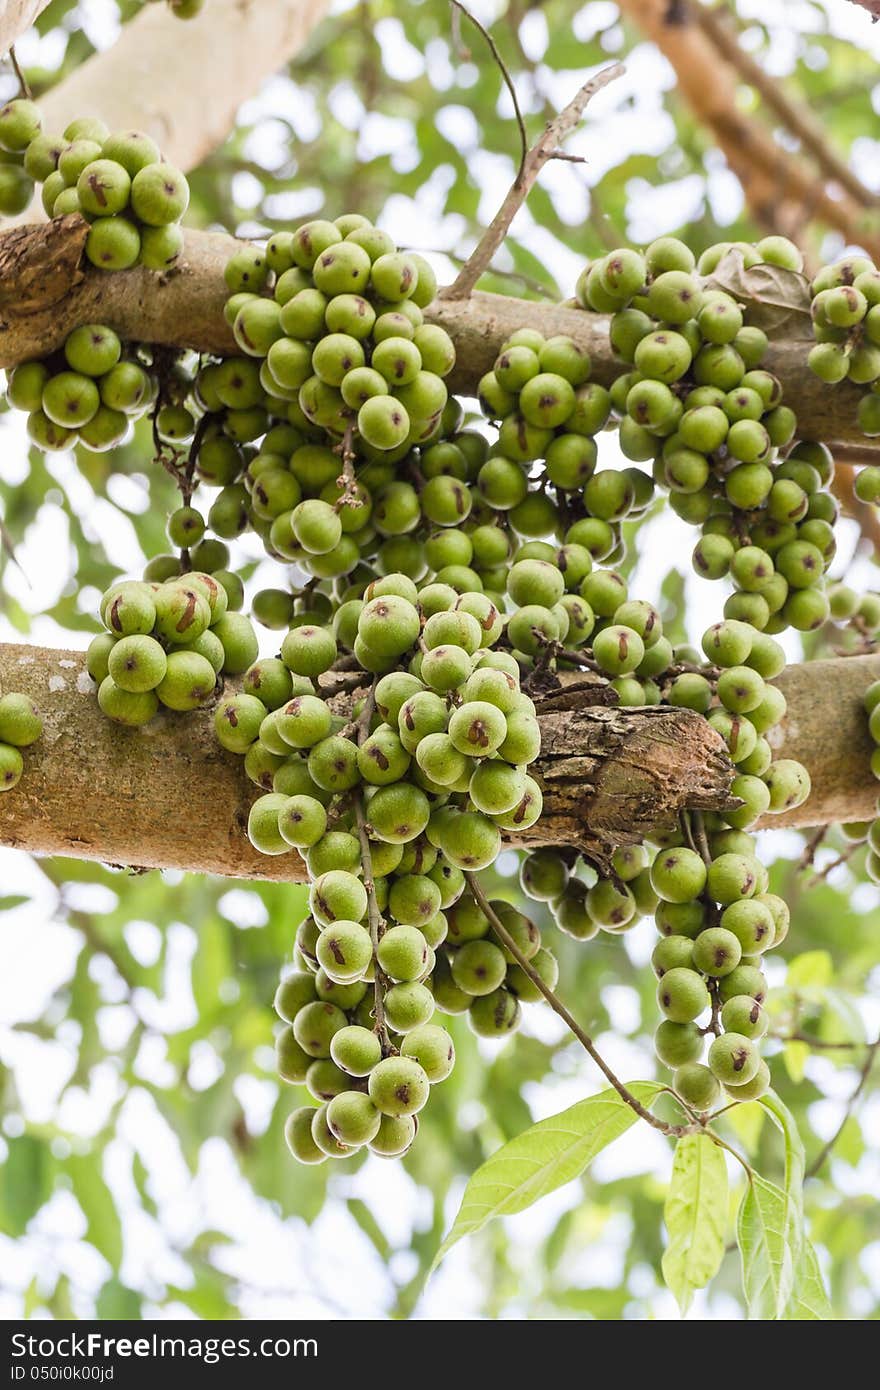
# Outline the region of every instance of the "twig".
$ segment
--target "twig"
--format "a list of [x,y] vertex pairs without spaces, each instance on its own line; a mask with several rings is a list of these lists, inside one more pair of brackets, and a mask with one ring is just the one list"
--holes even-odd
[[469,62],[472,56],[471,51],[465,43],[462,36],[461,25],[462,12],[461,7],[453,4],[450,26],[451,30],[452,48],[460,62]]
[[[511,97],[516,121],[519,133],[521,150],[518,178],[523,176],[529,155],[527,134],[525,123],[512,77],[490,33],[460,0],[450,0],[453,10],[453,37],[461,45],[460,19],[463,15],[476,27],[487,44]],[[455,22],[458,17],[458,34],[455,33]]]
[[[712,1131],[708,1131],[711,1137],[717,1145],[732,1155],[739,1163],[743,1168],[750,1184],[752,1181],[754,1171],[746,1159],[733,1147],[723,1139]],[[733,1106],[737,1104],[742,1102],[733,1102]],[[732,1107],[725,1107],[726,1110]],[[711,1118],[715,1118],[714,1114]]]
[[[608,676],[602,669],[599,663],[585,653],[574,649],[567,649],[558,641],[546,642],[545,649],[548,654],[548,659],[562,660],[582,668],[590,670],[608,680]],[[532,630],[539,636],[538,630]]]
[[495,934],[553,1009],[566,1025],[625,1103],[654,1128],[671,1137],[704,1132],[701,1122],[674,1125],[656,1117],[637,1099],[617,1077],[599,1053],[591,1039],[555,993],[546,983],[530,961],[522,952],[495,912],[476,875],[466,871],[464,875],[474,899],[488,920]]
[[874,1042],[870,1044],[855,1087],[846,1104],[843,1117],[837,1129],[831,1137],[823,1146],[816,1157],[806,1169],[805,1177],[814,1177],[822,1167],[840,1138],[847,1123],[850,1118],[867,1083],[880,1046],[880,1034]]
[[[538,279],[523,272],[514,270],[492,267],[491,274],[497,278],[521,284],[526,289],[555,304],[559,303],[559,291],[551,289]],[[460,267],[464,265],[467,258],[447,250],[439,252],[454,264]],[[418,248],[407,248],[414,251]]]
[[[372,870],[372,859],[369,838],[367,832],[362,793],[358,793],[355,799],[355,812],[364,878],[364,885],[368,898],[368,920],[374,960],[374,1001],[375,1031],[379,1038],[384,1057],[396,1052],[390,1041],[385,1018],[384,998],[389,982],[378,961],[378,950],[384,928],[384,923],[379,910]],[[369,735],[369,727],[375,707],[375,679],[364,701],[363,708],[358,719],[357,740],[360,746]]]
[[14,45],[9,49],[9,57],[19,84],[23,96],[28,99],[32,99],[32,92],[30,86],[17,58]]
[[802,871],[812,866],[817,852],[827,832],[828,827],[823,825],[817,828],[806,840],[803,852],[796,866],[796,871]]
[[862,846],[861,842],[855,842],[851,844],[824,868],[815,872],[807,885],[808,888],[814,887],[822,881],[826,881],[832,872],[846,863]]
[[357,483],[354,467],[355,453],[353,445],[354,431],[355,427],[353,422],[349,422],[346,426],[343,438],[334,450],[340,454],[342,462],[342,471],[335,481],[342,491],[334,506],[334,510],[338,511],[343,507],[358,506]]
[[497,214],[452,284],[440,291],[439,297],[453,300],[468,298],[483,272],[488,269],[495,254],[503,242],[512,221],[525,200],[545,164],[556,155],[559,146],[579,122],[589,101],[608,84],[624,74],[625,68],[620,62],[602,69],[584,84],[574,98],[546,128],[538,142],[522,159],[518,173]]

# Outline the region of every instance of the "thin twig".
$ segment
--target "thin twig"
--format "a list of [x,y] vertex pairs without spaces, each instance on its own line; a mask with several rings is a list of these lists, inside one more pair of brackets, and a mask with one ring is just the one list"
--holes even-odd
[[509,227],[546,163],[555,156],[559,146],[580,121],[588,102],[608,84],[624,74],[625,68],[620,62],[602,69],[584,84],[574,98],[546,128],[538,142],[521,161],[519,170],[497,214],[452,284],[440,291],[440,297],[455,300],[468,298],[480,277],[489,267],[494,256],[506,237]]
[[736,1149],[723,1139],[712,1131],[708,1131],[710,1136],[717,1145],[732,1155],[740,1164],[743,1168],[750,1183],[751,1183],[754,1171],[748,1162]]
[[[527,133],[524,119],[512,77],[490,33],[460,0],[450,0],[453,10],[453,25],[457,13],[458,17],[464,16],[476,27],[488,46],[510,95],[514,110],[514,114],[519,133],[521,150],[518,178],[523,176],[529,154]],[[457,42],[461,44],[460,22]],[[455,30],[453,26],[453,37],[455,40]]]
[[[520,271],[500,268],[493,266],[491,270],[492,275],[500,279],[520,284],[526,289],[555,304],[559,303],[559,290],[554,290],[536,278]],[[437,253],[444,255],[454,264],[460,267],[464,265],[467,258],[447,250]],[[414,251],[418,248],[407,248]]]
[[32,99],[32,92],[30,86],[17,58],[14,45],[10,47],[9,56],[23,96],[28,99]]
[[488,920],[495,934],[553,1009],[566,1025],[625,1103],[654,1128],[671,1137],[703,1132],[703,1125],[698,1122],[674,1125],[656,1117],[634,1096],[612,1071],[597,1050],[592,1040],[523,953],[494,910],[476,875],[466,871],[464,875],[474,899]]
[[817,852],[827,832],[828,827],[823,825],[817,828],[806,840],[803,852],[796,866],[796,871],[802,871],[812,866]]
[[833,871],[847,863],[862,846],[861,842],[854,842],[846,847],[838,856],[822,869],[815,871],[808,884],[808,888],[814,887],[820,883],[827,880]]
[[452,47],[459,61],[464,62],[469,62],[472,56],[471,51],[464,41],[462,36],[461,23],[462,14],[461,7],[453,4],[450,29],[451,33]]
[[359,505],[360,500],[357,493],[357,482],[354,464],[356,456],[353,444],[355,427],[353,422],[349,422],[346,426],[343,438],[334,450],[340,454],[342,463],[342,471],[336,480],[337,486],[341,489],[339,497],[334,504],[334,510],[338,511],[343,507],[350,507]]
[[857,1083],[846,1105],[843,1117],[837,1129],[808,1167],[805,1176],[811,1178],[819,1172],[840,1138],[847,1123],[851,1117],[870,1076],[880,1045],[880,1034],[870,1046],[869,1044],[864,1062],[860,1071]]

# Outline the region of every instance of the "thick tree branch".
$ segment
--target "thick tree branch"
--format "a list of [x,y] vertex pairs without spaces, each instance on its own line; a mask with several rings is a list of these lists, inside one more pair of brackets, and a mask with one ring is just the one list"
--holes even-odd
[[[227,293],[222,269],[238,243],[224,234],[188,231],[182,266],[164,277],[141,269],[107,274],[80,262],[85,227],[77,216],[73,216],[39,227],[17,227],[0,235],[0,368],[47,354],[61,345],[71,329],[85,322],[106,322],[126,339],[228,354],[238,352],[222,311]],[[594,358],[594,379],[607,384],[625,369],[611,354],[606,318],[556,305],[476,292],[465,300],[438,299],[426,312],[430,321],[444,325],[455,341],[459,362],[448,384],[457,391],[472,394],[481,376],[491,368],[503,342],[515,329],[528,325],[548,335],[569,334]],[[797,411],[801,437],[865,445],[855,421],[860,391],[850,385],[822,386],[806,365],[810,342],[781,340],[771,344],[765,364],[782,379],[786,401]]]
[[[126,730],[111,724],[99,711],[82,653],[8,644],[0,647],[0,688],[25,691],[35,700],[45,719],[45,736],[25,754],[26,772],[16,788],[0,797],[0,843],[44,854],[59,854],[129,866],[174,868],[252,878],[303,879],[304,865],[295,854],[268,859],[251,849],[245,832],[248,809],[258,792],[244,774],[241,760],[220,750],[214,738],[210,710],[187,716],[164,714],[143,730]],[[600,704],[605,691],[590,674],[573,674],[536,692],[544,746],[536,770],[545,790],[545,814],[536,827],[511,843],[572,845],[603,865],[612,846],[643,837],[659,824],[672,824],[683,808],[722,809],[728,804],[732,769],[717,735],[700,716],[684,710],[620,710]],[[766,818],[767,827],[862,819],[872,816],[877,788],[867,765],[872,747],[860,701],[865,688],[880,675],[880,656],[811,663],[790,668],[779,681],[789,698],[789,714],[776,742],[782,754],[804,760],[813,778],[813,795],[805,807],[789,815]]]
[[788,153],[761,124],[738,109],[736,95],[738,76],[683,4],[670,5],[670,0],[620,0],[620,8],[664,54],[676,73],[678,91],[697,119],[709,129],[740,182],[753,215],[762,225],[791,234],[806,221],[815,219],[839,231],[848,242],[863,246],[876,260],[880,255],[880,236],[864,221],[863,210],[847,193],[835,197],[804,162]]
[[879,202],[878,195],[864,185],[842,157],[831,147],[825,127],[813,115],[809,107],[788,97],[779,79],[766,73],[759,63],[741,46],[738,36],[721,5],[707,5],[699,2],[692,5],[690,11],[697,23],[722,55],[739,73],[743,80],[755,89],[766,104],[815,160],[822,173],[845,189],[862,207],[875,208]]
[[51,0],[4,0],[0,5],[0,57],[4,57],[22,34],[32,25],[41,12],[47,8]]
[[[167,159],[187,171],[194,168],[228,136],[242,102],[256,93],[264,79],[277,71],[300,50],[329,7],[328,0],[211,0],[198,17],[183,24],[166,4],[147,4],[124,28],[114,47],[95,54],[40,99],[47,131],[60,132],[77,116],[99,116],[113,129],[142,129],[158,141]],[[43,217],[37,201],[23,218]]]

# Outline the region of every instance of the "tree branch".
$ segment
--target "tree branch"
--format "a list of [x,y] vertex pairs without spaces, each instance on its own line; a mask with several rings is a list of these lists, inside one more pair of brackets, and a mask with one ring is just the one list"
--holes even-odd
[[620,8],[664,54],[676,73],[677,89],[699,122],[707,126],[741,184],[751,211],[760,224],[772,229],[791,232],[813,218],[841,232],[848,242],[862,246],[877,260],[880,256],[880,237],[863,222],[863,209],[848,196],[833,197],[809,167],[786,151],[761,124],[736,108],[737,74],[730,64],[721,59],[718,51],[686,7],[676,6],[672,16],[669,0],[620,0]]
[[[60,347],[73,328],[87,322],[106,322],[125,339],[223,354],[239,352],[222,312],[228,293],[223,274],[226,261],[241,244],[222,233],[187,231],[182,265],[163,276],[139,268],[109,274],[82,263],[81,254],[87,226],[75,215],[41,226],[17,227],[0,234],[0,368],[45,355]],[[612,356],[606,318],[583,311],[476,291],[465,300],[438,299],[427,309],[426,318],[445,327],[455,341],[458,363],[449,380],[450,389],[472,394],[481,376],[490,369],[505,339],[526,324],[549,336],[569,335],[591,354],[594,379],[607,385],[626,368]],[[860,390],[848,384],[823,387],[806,365],[810,342],[779,340],[771,343],[764,363],[783,383],[786,402],[797,411],[800,437],[866,445],[855,420]]]
[[863,207],[875,208],[880,200],[877,194],[867,188],[829,143],[825,128],[814,117],[809,107],[788,98],[779,79],[768,75],[761,66],[741,45],[721,6],[698,3],[691,5],[689,13],[722,55],[739,73],[743,80],[755,89],[766,104],[813,157],[822,172],[842,187]]
[[[300,50],[329,7],[327,0],[211,0],[200,15],[183,25],[167,4],[148,4],[126,25],[114,47],[94,54],[40,100],[46,130],[59,133],[74,119],[84,115],[100,117],[113,129],[139,129],[151,135],[161,146],[166,158],[188,173],[221,144],[232,129],[241,103],[256,93],[264,79],[277,71]],[[44,217],[37,200],[19,221]]]
[[594,95],[625,72],[622,63],[615,63],[601,70],[584,84],[573,99],[554,120],[549,123],[540,139],[522,160],[516,177],[497,214],[452,284],[441,291],[441,298],[451,300],[465,299],[471,294],[479,278],[489,267],[494,256],[506,237],[509,227],[546,163],[555,156],[561,144],[581,120],[587,105]]
[[[215,741],[211,709],[184,716],[165,713],[142,730],[125,730],[101,715],[82,653],[0,644],[0,687],[30,694],[44,718],[45,736],[25,754],[26,771],[17,788],[0,796],[0,843],[42,854],[58,854],[136,867],[168,867],[242,877],[303,881],[306,867],[296,853],[268,858],[252,849],[246,835],[248,810],[258,791],[245,776],[242,760],[222,751]],[[605,689],[594,677],[574,672],[536,694],[543,749],[535,770],[544,790],[545,815],[511,844],[568,844],[604,868],[614,846],[644,838],[660,825],[673,825],[682,809],[722,810],[730,804],[731,766],[718,736],[701,716],[683,709],[617,709],[595,703]],[[763,826],[803,826],[827,821],[868,819],[873,814],[877,785],[868,768],[872,746],[861,702],[865,688],[880,676],[880,656],[861,656],[792,667],[779,679],[789,701],[789,716],[777,732],[779,751],[808,765],[814,790],[806,806],[785,816],[765,817]]]

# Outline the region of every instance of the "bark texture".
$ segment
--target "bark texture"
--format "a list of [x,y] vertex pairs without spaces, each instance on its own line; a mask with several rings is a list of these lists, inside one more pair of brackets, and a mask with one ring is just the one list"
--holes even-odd
[[[0,843],[41,854],[60,854],[126,866],[165,867],[240,877],[300,880],[305,867],[295,853],[268,859],[252,850],[245,833],[248,809],[258,792],[243,773],[242,760],[221,750],[214,740],[210,710],[187,716],[164,714],[143,730],[126,730],[110,724],[99,711],[82,653],[6,644],[0,647],[0,689],[25,691],[35,700],[45,720],[45,736],[25,754],[26,772],[16,788],[0,797]],[[544,747],[536,770],[545,790],[545,814],[537,826],[510,844],[568,843],[602,862],[613,846],[640,838],[654,826],[670,822],[681,808],[723,809],[728,803],[732,770],[719,739],[701,717],[684,710],[620,710],[600,703],[607,695],[590,676],[573,675],[536,693]],[[809,803],[788,816],[767,818],[766,825],[815,825],[838,819],[864,819],[873,813],[877,787],[867,765],[871,746],[860,698],[868,685],[880,677],[880,656],[812,663],[791,669],[779,680],[789,699],[789,713],[777,739],[781,753],[804,760],[814,780]]]
[[[227,294],[222,271],[237,242],[222,233],[188,231],[182,265],[163,276],[141,269],[107,274],[80,262],[85,225],[74,215],[41,227],[17,227],[0,235],[0,366],[8,367],[58,348],[72,328],[87,322],[105,322],[126,339],[228,354],[238,351],[221,311]],[[547,337],[564,333],[579,342],[593,357],[595,379],[606,384],[625,369],[612,355],[605,317],[555,305],[477,292],[465,299],[437,299],[425,313],[429,321],[443,325],[454,339],[459,362],[450,380],[451,388],[463,393],[473,392],[480,377],[490,369],[506,336],[524,324],[541,330]],[[770,344],[765,365],[782,379],[786,401],[797,411],[800,436],[832,442],[864,442],[855,422],[860,391],[849,384],[825,387],[807,367],[808,342],[780,340]]]
[[[214,0],[192,21],[180,21],[166,4],[148,4],[124,27],[116,44],[86,60],[40,101],[47,131],[61,132],[74,118],[87,115],[102,118],[113,129],[139,129],[151,135],[160,145],[167,159],[188,172],[199,164],[230,134],[240,105],[255,94],[266,77],[280,70],[302,47],[329,7],[328,0]],[[44,219],[38,198],[20,220]],[[45,4],[13,0],[12,9],[42,10]]]

